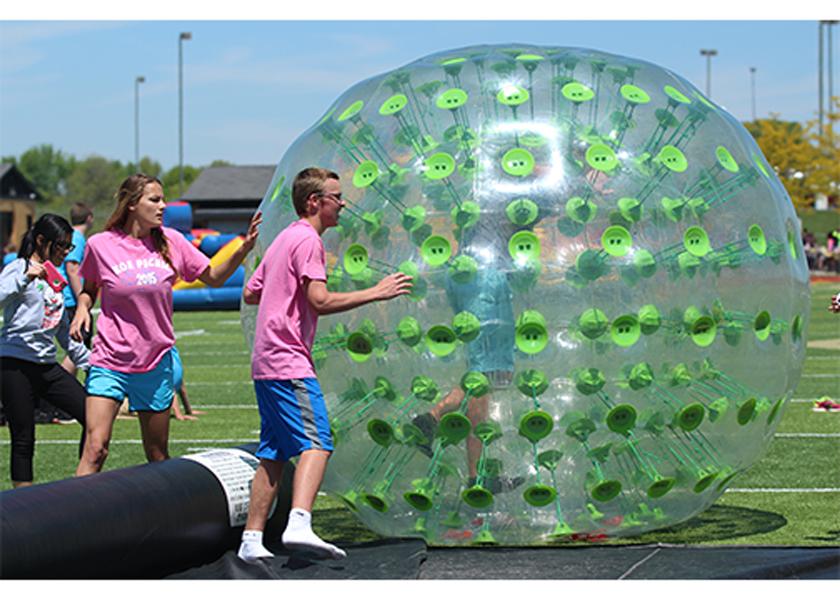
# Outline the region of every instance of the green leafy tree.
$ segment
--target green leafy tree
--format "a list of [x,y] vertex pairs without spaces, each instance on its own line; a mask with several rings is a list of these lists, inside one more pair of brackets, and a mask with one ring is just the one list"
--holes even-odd
[[67,190],[65,201],[67,207],[76,202],[84,202],[93,208],[95,217],[94,229],[99,230],[110,215],[115,205],[114,195],[119,185],[125,176],[126,167],[118,161],[110,161],[100,156],[91,156],[77,163],[67,182]]
[[49,203],[53,202],[65,193],[67,179],[75,167],[75,158],[55,149],[50,144],[44,144],[27,149],[19,158],[11,157],[3,157],[2,162],[10,162],[16,165],[22,174],[33,184],[40,195]]
[[744,124],[756,140],[769,163],[777,173],[797,209],[812,207],[818,193],[836,197],[840,183],[840,139],[831,133],[839,128],[840,104],[835,97],[835,111],[828,113],[828,123],[821,135],[817,121],[810,121],[804,124],[780,120],[777,115]]
[[201,172],[204,168],[184,165],[183,172],[183,189],[181,189],[179,179],[179,167],[175,166],[164,174],[162,181],[164,189],[164,195],[169,200],[176,200],[185,194],[189,187]]

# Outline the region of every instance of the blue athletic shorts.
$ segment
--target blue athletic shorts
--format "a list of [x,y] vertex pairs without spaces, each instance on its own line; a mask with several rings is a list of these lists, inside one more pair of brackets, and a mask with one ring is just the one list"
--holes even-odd
[[284,462],[306,450],[317,449],[333,451],[333,444],[326,407],[319,383],[316,378],[304,378],[285,380],[255,380],[254,385],[261,419],[260,442],[256,456],[264,459]]
[[177,349],[174,345],[170,352],[172,357],[173,379],[173,386],[176,391],[180,388],[183,382],[183,368],[181,359]]
[[86,380],[86,391],[89,396],[98,396],[110,398],[121,403],[128,396],[130,411],[147,411],[160,412],[170,409],[174,394],[173,379],[172,353],[168,351],[157,366],[151,371],[144,373],[125,373],[97,366],[92,366]]

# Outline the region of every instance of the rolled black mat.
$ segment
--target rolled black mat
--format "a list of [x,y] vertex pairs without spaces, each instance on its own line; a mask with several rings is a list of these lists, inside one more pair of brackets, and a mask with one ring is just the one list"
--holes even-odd
[[[225,488],[216,473],[198,462],[183,457],[166,461],[7,491],[0,493],[0,579],[79,579],[158,578],[215,561],[227,551],[237,547],[243,524],[231,525],[232,516]],[[266,528],[266,538],[279,537],[284,528],[291,502],[291,491],[294,467],[287,463],[275,511]],[[249,453],[248,464],[255,465],[255,444],[238,448]],[[240,502],[237,512],[248,511]],[[240,493],[248,483],[240,484]]]

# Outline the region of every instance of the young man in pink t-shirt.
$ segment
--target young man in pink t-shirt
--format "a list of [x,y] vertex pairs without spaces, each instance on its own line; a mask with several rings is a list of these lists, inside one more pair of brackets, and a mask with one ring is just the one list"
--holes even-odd
[[276,496],[285,461],[300,455],[293,482],[292,506],[282,540],[289,550],[306,550],[324,557],[345,558],[345,551],[320,539],[311,529],[311,510],[333,447],[325,403],[317,380],[311,353],[319,315],[346,311],[371,302],[391,299],[411,292],[411,278],[401,273],[391,274],[369,289],[346,293],[327,291],[324,248],[320,237],[327,228],[337,226],[340,209],[344,208],[338,174],[328,170],[312,167],[298,173],[293,184],[293,203],[300,218],[277,236],[244,289],[244,303],[259,305],[253,351],[252,372],[261,420],[260,444],[257,454],[261,461],[253,478],[248,518],[238,556],[249,563],[274,556],[263,544],[262,537],[270,508]]

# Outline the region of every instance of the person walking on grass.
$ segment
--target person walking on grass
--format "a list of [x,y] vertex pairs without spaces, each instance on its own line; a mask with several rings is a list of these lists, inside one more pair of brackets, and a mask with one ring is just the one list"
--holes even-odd
[[101,290],[101,308],[90,361],[91,367],[86,384],[86,442],[76,473],[80,476],[100,471],[107,457],[114,421],[124,398],[128,397],[130,409],[138,412],[145,455],[149,462],[168,459],[169,414],[174,395],[172,347],[174,343],[172,288],[177,276],[186,281],[199,280],[211,287],[220,287],[242,262],[255,244],[261,219],[259,212],[252,218],[243,244],[227,261],[215,266],[177,231],[161,226],[165,202],[161,181],[143,174],[134,174],[122,182],[116,195],[117,206],[105,225],[105,231],[90,237],[80,271],[85,281],[69,334],[79,342],[91,326],[90,310]]
[[[92,226],[94,218],[92,209],[84,203],[77,202],[73,204],[70,210],[70,221],[73,230],[72,237],[72,249],[58,268],[69,284],[63,290],[65,307],[68,317],[68,321],[72,322],[76,312],[77,298],[81,293],[83,288],[83,281],[79,274],[79,270],[84,254],[86,243],[86,235]],[[61,365],[72,374],[76,375],[76,368],[69,356],[66,356]],[[86,331],[83,342],[87,348],[91,349],[92,331]]]
[[55,265],[60,264],[72,249],[72,228],[66,220],[55,214],[43,214],[23,237],[19,256],[0,272],[0,306],[3,310],[4,323],[0,333],[0,386],[5,414],[11,432],[11,478],[14,487],[29,486],[34,481],[33,462],[35,439],[35,409],[37,400],[43,400],[66,412],[82,426],[81,451],[84,443],[85,421],[85,393],[81,384],[56,362],[56,339],[76,365],[83,369],[88,367],[89,351],[84,345],[71,339],[61,286],[63,281],[55,275]]
[[261,421],[260,440],[257,456],[260,460],[252,482],[248,516],[237,556],[249,563],[274,556],[263,544],[263,535],[270,508],[276,497],[285,462],[300,456],[294,475],[291,509],[282,539],[284,546],[293,551],[308,551],[325,558],[345,558],[344,551],[318,537],[311,529],[311,511],[333,447],[326,408],[311,354],[318,316],[346,311],[372,302],[392,299],[411,292],[411,278],[401,273],[389,274],[372,288],[346,293],[329,292],[326,286],[325,252],[321,236],[328,228],[336,226],[341,209],[345,206],[337,173],[312,166],[296,174],[292,191],[293,203],[299,219],[283,230],[273,242],[245,287],[242,298],[246,304],[258,304],[252,364],[252,373]]

